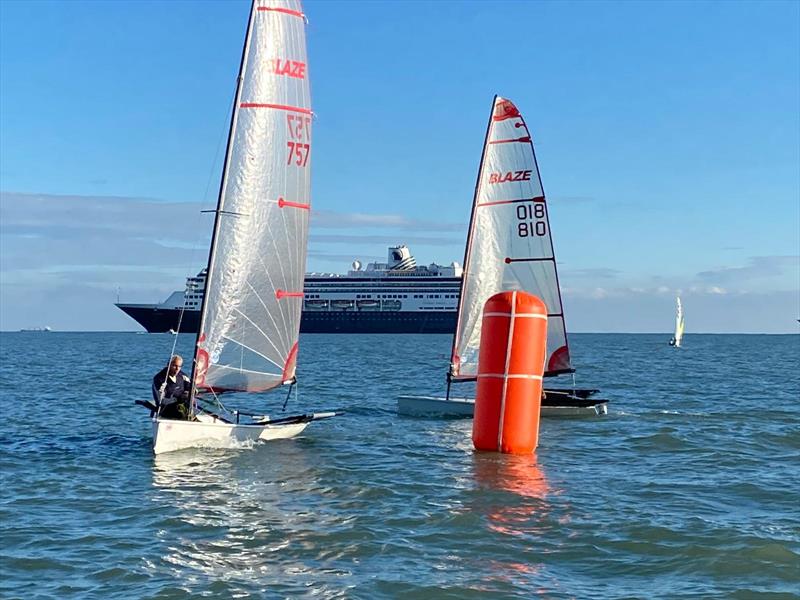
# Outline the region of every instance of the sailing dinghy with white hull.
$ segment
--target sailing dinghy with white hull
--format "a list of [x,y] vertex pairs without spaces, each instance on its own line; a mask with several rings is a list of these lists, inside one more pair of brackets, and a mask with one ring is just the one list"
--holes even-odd
[[680,347],[684,331],[684,315],[680,297],[676,297],[676,318],[674,335],[669,343],[671,346]]
[[[511,101],[495,96],[493,103],[476,185],[466,248],[457,323],[447,381],[447,394],[445,398],[426,396],[402,396],[398,398],[398,413],[419,416],[472,416],[475,400],[450,397],[450,382],[476,381],[483,307],[490,297],[502,291],[523,290],[540,297],[548,307],[546,377],[573,373],[569,350],[546,203],[530,133],[521,114]],[[586,389],[545,389],[541,416],[594,416],[607,413],[606,401],[590,398],[598,390]]]
[[225,409],[219,399],[224,392],[263,392],[287,385],[294,385],[306,258],[310,197],[311,107],[306,55],[305,20],[299,0],[255,0],[251,5],[209,255],[206,286],[194,359],[188,421],[161,418],[158,407],[148,402],[137,402],[151,408],[153,419],[153,449],[156,454],[196,446],[229,447],[245,442],[293,437],[303,431],[311,421],[334,416],[335,412],[300,414],[276,419]]

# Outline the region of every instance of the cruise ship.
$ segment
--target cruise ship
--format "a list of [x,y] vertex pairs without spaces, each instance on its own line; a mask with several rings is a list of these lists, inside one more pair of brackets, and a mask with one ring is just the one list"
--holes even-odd
[[[301,333],[453,333],[456,325],[462,270],[460,264],[418,266],[408,247],[399,245],[388,247],[387,263],[370,263],[365,267],[356,259],[346,275],[330,273],[307,273],[305,280]],[[207,272],[203,270],[196,276],[187,278],[185,291],[175,291],[161,304],[115,304],[151,333],[176,332],[197,333]]]

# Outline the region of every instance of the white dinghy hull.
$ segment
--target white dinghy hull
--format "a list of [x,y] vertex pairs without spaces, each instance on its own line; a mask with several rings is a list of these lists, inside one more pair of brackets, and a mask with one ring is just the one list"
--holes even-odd
[[157,418],[153,419],[153,451],[156,455],[168,452],[197,447],[212,448],[234,448],[253,443],[259,440],[271,440],[291,438],[301,433],[308,426],[308,422],[270,425],[226,423],[218,420],[214,421],[200,414],[198,421],[183,421]]
[[[463,417],[472,418],[474,411],[474,399],[464,398],[450,398],[426,396],[399,396],[397,402],[397,413],[405,416],[428,417]],[[561,406],[541,406],[541,417],[594,417],[607,414],[607,403],[603,400],[587,406],[571,406],[567,405]]]

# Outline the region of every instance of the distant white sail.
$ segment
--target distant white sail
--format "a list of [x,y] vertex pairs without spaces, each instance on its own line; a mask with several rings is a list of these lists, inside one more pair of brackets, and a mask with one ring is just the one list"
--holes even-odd
[[546,202],[535,157],[531,135],[520,113],[513,103],[500,97],[495,97],[487,132],[473,205],[465,259],[463,281],[450,372],[455,379],[467,379],[476,377],[483,307],[488,298],[499,292],[509,290],[524,290],[541,298],[548,307],[548,327],[546,376],[572,372]]
[[684,316],[681,302],[680,297],[677,297],[676,319],[674,339],[674,344],[676,347],[680,347],[682,338],[684,333]]
[[208,274],[196,359],[195,382],[199,389],[258,391],[273,388],[294,378],[302,303],[310,204],[311,136],[312,117],[305,37],[305,22],[299,0],[258,0],[253,3],[242,61],[240,87],[237,95],[210,256]]

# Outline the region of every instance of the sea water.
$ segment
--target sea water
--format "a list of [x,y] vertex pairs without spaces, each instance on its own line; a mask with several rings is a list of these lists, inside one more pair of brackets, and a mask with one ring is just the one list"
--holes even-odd
[[[605,418],[542,420],[539,449],[533,458],[473,452],[470,420],[413,419],[395,414],[398,394],[442,394],[451,336],[302,335],[298,373],[299,393],[281,413],[282,392],[242,401],[273,415],[339,408],[347,414],[310,425],[301,437],[234,450],[195,449],[152,457],[148,412],[132,402],[150,396],[150,379],[167,361],[175,336],[126,333],[0,333],[3,424],[0,433],[0,593],[3,598],[262,598],[303,596],[325,598],[794,598],[800,594],[800,335],[686,335],[682,349],[668,346],[669,335],[571,335],[571,348],[580,386],[600,388],[611,404]],[[194,336],[177,336],[178,351],[189,357]]]

